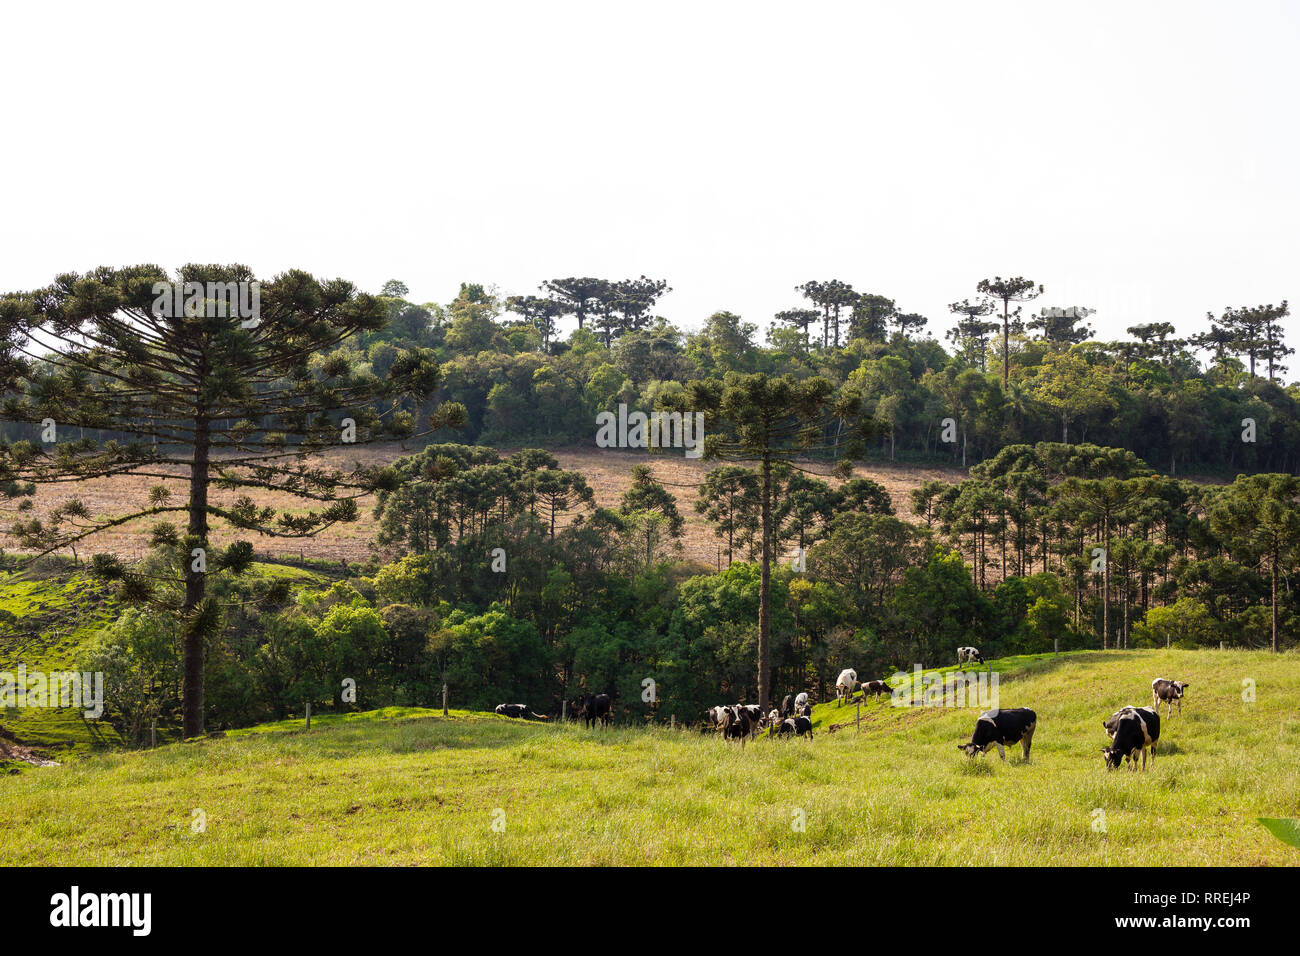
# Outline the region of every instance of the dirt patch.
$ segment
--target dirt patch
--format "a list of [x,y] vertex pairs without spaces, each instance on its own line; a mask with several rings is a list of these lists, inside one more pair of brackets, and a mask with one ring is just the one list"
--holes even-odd
[[[693,510],[696,493],[706,473],[722,464],[669,455],[575,446],[549,449],[564,469],[582,472],[593,489],[598,506],[616,507],[630,482],[630,469],[637,464],[649,464],[655,476],[673,495],[686,522],[682,556],[713,568],[725,563],[720,542],[709,524]],[[121,513],[144,505],[154,484],[165,484],[178,501],[188,492],[178,469],[175,480],[128,475],[40,487],[27,517],[43,517],[73,497],[82,501],[97,518]],[[371,543],[376,529],[371,495],[358,499],[359,520],[330,528],[313,538],[300,540],[251,536],[257,552],[285,558],[312,558],[355,563],[372,557]],[[908,497],[911,490],[932,478],[955,483],[967,476],[959,467],[874,462],[856,467],[853,476],[872,478],[886,489],[900,518],[915,522]],[[147,549],[149,527],[154,518],[115,527],[81,543],[78,554],[113,553],[127,560],[142,557]],[[314,467],[349,470],[357,465],[387,464],[416,450],[392,443],[348,450],[333,450],[309,457],[304,463]],[[284,493],[212,488],[212,502],[227,507],[241,494],[249,494],[259,506],[301,512],[309,504]],[[214,544],[223,545],[248,534],[217,527],[213,534]],[[0,508],[0,529],[8,526],[16,515],[12,504]],[[0,544],[12,549],[15,543],[0,533]],[[518,449],[500,448],[503,458]],[[814,470],[824,475],[830,469],[817,465]]]
[[13,734],[0,727],[0,764],[7,762],[24,762],[39,767],[46,767],[59,766],[58,762],[51,759],[42,751],[23,742]]

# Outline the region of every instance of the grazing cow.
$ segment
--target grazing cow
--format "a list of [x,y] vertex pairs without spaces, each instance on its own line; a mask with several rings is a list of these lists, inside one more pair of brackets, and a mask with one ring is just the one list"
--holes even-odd
[[794,708],[796,712],[805,706],[809,704],[809,696],[807,692],[802,692],[795,697],[794,704]]
[[797,710],[796,716],[800,716],[808,718],[812,718],[813,709],[811,704],[805,703],[799,708]]
[[1122,760],[1130,760],[1133,769],[1137,769],[1137,760],[1135,753],[1140,750],[1144,770],[1146,763],[1146,749],[1150,747],[1152,767],[1155,761],[1156,748],[1160,732],[1160,719],[1156,710],[1150,707],[1137,708],[1130,705],[1121,709],[1104,722],[1103,726],[1114,743],[1112,747],[1104,749],[1103,754],[1108,768],[1117,768]]
[[782,719],[779,709],[773,708],[769,713],[764,723],[768,727],[774,728],[778,726]]
[[813,735],[811,720],[803,715],[783,720],[773,732],[773,737],[806,736],[811,740]]
[[780,707],[780,716],[784,718],[793,714],[795,707],[795,699],[794,695],[787,694],[783,700]]
[[604,728],[612,725],[612,698],[607,694],[594,695],[587,693],[581,699],[580,714],[584,721],[584,725],[588,728],[593,727],[598,721]]
[[739,740],[743,749],[745,743],[753,734],[753,724],[748,711],[738,707],[731,710],[733,717],[723,732],[725,740]]
[[538,720],[547,720],[548,717],[531,712],[526,704],[519,703],[509,704],[503,704],[496,705],[495,710],[496,714],[514,718],[526,719],[530,718]]
[[984,660],[978,648],[966,646],[957,648],[958,666],[967,663],[976,663],[983,664]]
[[969,743],[957,745],[971,757],[978,753],[985,753],[990,746],[996,746],[1000,757],[1005,761],[1004,745],[1011,745],[1018,742],[1022,744],[1023,759],[1028,762],[1032,739],[1036,726],[1036,713],[1026,708],[992,710],[982,713],[977,722]]
[[868,696],[890,695],[892,691],[886,682],[882,680],[874,680],[862,683],[862,694],[864,699]]
[[1153,700],[1154,706],[1158,709],[1160,702],[1165,702],[1167,710],[1167,716],[1171,713],[1173,705],[1176,701],[1178,707],[1178,711],[1181,716],[1181,702],[1186,688],[1190,686],[1191,683],[1163,678],[1157,678],[1152,682]]
[[763,718],[763,714],[758,704],[739,704],[735,706],[744,712],[748,715],[752,729],[751,736],[756,736],[761,728]]
[[844,669],[839,675],[836,682],[837,706],[842,706],[846,699],[851,697],[858,683],[857,678],[856,671],[849,669]]

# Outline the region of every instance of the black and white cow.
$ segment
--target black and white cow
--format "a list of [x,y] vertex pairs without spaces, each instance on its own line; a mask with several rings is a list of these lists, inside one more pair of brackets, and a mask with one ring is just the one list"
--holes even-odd
[[527,719],[530,718],[538,720],[548,720],[546,716],[531,712],[527,705],[522,703],[506,704],[503,703],[496,706],[494,710],[496,714],[513,718]]
[[996,746],[1000,757],[1005,761],[1004,745],[1021,743],[1024,761],[1029,761],[1030,748],[1037,721],[1035,711],[1025,708],[991,710],[982,714],[977,721],[971,739],[968,743],[958,745],[969,757],[986,752],[990,746]]
[[886,682],[882,680],[874,680],[862,683],[862,695],[864,699],[868,696],[890,695],[892,691]]
[[836,683],[837,706],[842,706],[845,701],[851,698],[858,683],[856,671],[852,669],[844,669],[839,674]]
[[779,737],[794,736],[807,736],[811,741],[813,734],[811,720],[803,716],[784,719],[774,731],[774,735]]
[[1146,767],[1146,749],[1150,747],[1152,767],[1155,761],[1156,748],[1160,733],[1160,719],[1157,711],[1151,707],[1138,708],[1128,705],[1113,715],[1102,724],[1113,742],[1112,746],[1102,751],[1108,769],[1119,767],[1123,760],[1131,761],[1131,769],[1137,770],[1137,752],[1141,751],[1142,767]]
[[794,708],[795,712],[799,712],[804,707],[810,703],[808,692],[802,692],[796,696],[794,702]]
[[967,663],[974,663],[983,664],[984,660],[979,650],[974,647],[967,646],[957,648],[958,666]]
[[723,732],[724,740],[739,740],[743,749],[745,743],[755,732],[754,725],[748,711],[739,707],[731,708],[733,718]]
[[1164,678],[1157,678],[1152,681],[1153,703],[1158,710],[1160,702],[1165,702],[1167,710],[1167,716],[1171,713],[1173,705],[1176,701],[1178,707],[1178,711],[1181,716],[1181,701],[1187,688],[1191,683]]
[[798,707],[796,716],[799,716],[811,719],[813,711],[812,705],[805,702],[799,709]]
[[779,709],[780,716],[783,718],[793,715],[795,708],[795,696],[791,694],[787,694],[784,698]]
[[731,707],[719,705],[709,708],[706,712],[707,719],[717,731],[725,737],[726,730],[735,718],[735,714]]

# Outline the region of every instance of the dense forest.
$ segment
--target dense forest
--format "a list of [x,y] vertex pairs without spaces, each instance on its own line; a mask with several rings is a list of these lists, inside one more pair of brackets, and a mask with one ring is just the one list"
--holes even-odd
[[[470,283],[447,305],[407,303],[402,283],[389,283],[390,327],[350,344],[351,357],[382,372],[403,347],[417,345],[435,350],[445,372],[438,399],[463,403],[469,419],[458,440],[490,444],[591,442],[594,414],[624,405],[649,412],[692,379],[717,378],[731,372],[820,377],[857,389],[864,413],[880,423],[877,443],[866,453],[883,458],[941,456],[964,465],[990,458],[1006,446],[1051,441],[1129,448],[1166,473],[1296,472],[1300,465],[1300,392],[1283,384],[1287,303],[1226,309],[1205,319],[1208,330],[1179,337],[1171,322],[1152,322],[1129,327],[1130,340],[1093,341],[1086,307],[1042,307],[1029,316],[1028,302],[1046,295],[1026,279],[990,279],[976,285],[977,296],[951,304],[955,323],[941,341],[927,332],[932,323],[882,295],[859,293],[840,281],[807,282],[791,292],[805,304],[775,314],[764,344],[757,342],[757,325],[725,310],[708,317],[698,331],[685,333],[652,311],[666,287],[662,281],[573,278],[545,282],[542,295],[497,296]],[[556,328],[570,316],[579,326],[559,341]]]
[[[927,332],[928,319],[837,281],[802,284],[759,345],[756,325],[721,311],[687,334],[653,313],[665,282],[555,279],[533,294],[504,297],[469,283],[446,305],[410,303],[399,281],[358,302],[367,315],[352,333],[321,340],[300,376],[336,411],[335,377],[395,405],[400,427],[374,433],[417,438],[408,456],[347,489],[372,496],[379,523],[372,562],[325,588],[291,590],[253,581],[251,549],[228,548],[207,574],[206,632],[206,723],[226,727],[298,711],[305,700],[341,708],[437,702],[446,683],[457,706],[484,708],[512,699],[552,712],[581,690],[613,692],[622,719],[696,719],[709,704],[807,688],[822,696],[840,668],[852,665],[863,679],[952,660],[956,646],[978,644],[988,656],[1077,648],[1295,646],[1300,605],[1289,584],[1300,562],[1300,390],[1282,383],[1286,305],[1228,309],[1209,322],[1209,331],[1181,339],[1167,322],[1134,326],[1127,342],[1094,342],[1082,308],[1023,309],[1044,292],[1026,279],[989,279],[951,309],[957,320],[944,345]],[[180,706],[184,650],[174,638],[182,584],[169,571],[186,563],[194,539],[161,521],[139,569],[101,555],[94,564],[136,606],[99,637],[86,664],[118,676],[113,718],[138,730],[144,714],[174,715]],[[561,468],[546,446],[593,442],[595,416],[618,408],[708,412],[708,458],[721,459],[695,491],[694,514],[684,514],[648,467],[632,466],[618,508],[598,507],[585,475]],[[915,488],[904,514],[876,482],[850,474],[853,460],[906,458],[959,463],[969,477]],[[67,395],[59,363],[38,359],[14,380],[5,429],[11,463],[40,418],[32,384]],[[687,521],[707,521],[726,555],[720,570],[683,560],[676,545]],[[302,470],[284,479],[329,501],[339,481]],[[101,415],[77,426],[83,450],[130,430],[95,426]],[[59,539],[29,521],[16,526],[24,543],[51,551]],[[38,489],[13,465],[3,476],[7,495],[28,498]],[[254,532],[275,517],[250,507],[222,517]],[[421,380],[411,396],[376,387],[396,373]],[[268,376],[240,394],[245,411],[277,386]],[[242,448],[270,425],[254,420],[230,426]],[[349,520],[349,510],[334,502],[318,520]],[[310,534],[311,521],[290,517],[281,529]],[[1185,474],[1236,476],[1232,483],[1194,482]],[[578,326],[562,339],[556,327],[571,318]],[[423,437],[412,423],[433,419]]]

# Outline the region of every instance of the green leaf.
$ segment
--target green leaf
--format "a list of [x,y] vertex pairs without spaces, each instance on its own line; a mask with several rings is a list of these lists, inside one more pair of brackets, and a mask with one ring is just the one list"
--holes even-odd
[[1300,848],[1300,819],[1258,818],[1258,821],[1276,837],[1283,842],[1294,847]]

